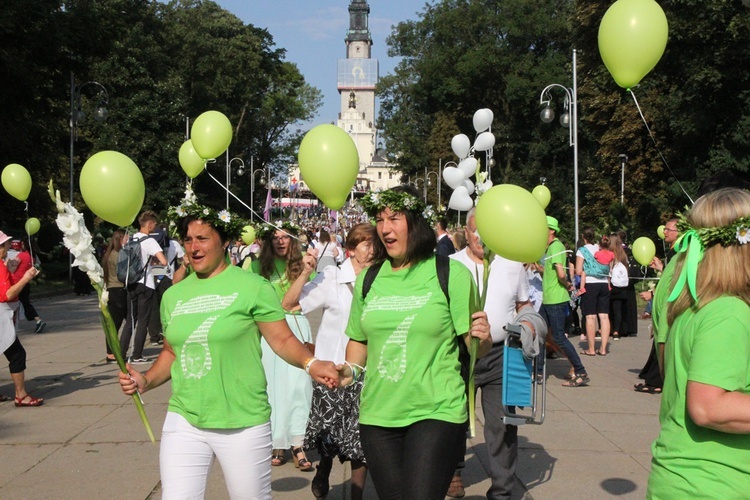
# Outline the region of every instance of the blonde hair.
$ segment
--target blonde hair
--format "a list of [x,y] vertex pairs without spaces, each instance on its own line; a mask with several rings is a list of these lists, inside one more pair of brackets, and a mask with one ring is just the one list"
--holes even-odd
[[[681,313],[692,307],[699,309],[720,296],[735,296],[750,305],[750,244],[737,244],[725,245],[715,244],[705,248],[703,258],[697,267],[696,289],[697,301],[693,299],[686,285],[675,301],[669,304],[667,320],[670,326]],[[715,191],[699,198],[687,216],[687,220],[694,229],[726,226],[741,217],[750,215],[750,193],[740,189],[728,188]],[[687,252],[680,252],[676,258],[676,266],[671,285],[672,289],[683,271]],[[691,245],[700,243],[694,241]]]

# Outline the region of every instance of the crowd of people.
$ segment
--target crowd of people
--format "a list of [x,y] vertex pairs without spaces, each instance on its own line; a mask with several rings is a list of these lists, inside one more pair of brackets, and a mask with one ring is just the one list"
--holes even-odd
[[[476,387],[481,393],[491,499],[511,498],[518,456],[517,426],[506,424],[501,399],[506,326],[518,326],[540,367],[550,357],[563,356],[571,366],[561,385],[578,388],[592,383],[582,359],[607,356],[621,337],[637,336],[636,284],[645,274],[633,261],[624,231],[600,233],[586,226],[577,245],[569,248],[559,240],[560,221],[549,215],[547,248],[540,262],[520,263],[486,253],[471,210],[463,227],[450,229],[445,219],[430,217],[417,193],[407,186],[364,196],[361,212],[347,224],[302,228],[288,221],[262,225],[254,242],[242,242],[236,224],[203,206],[185,207],[172,239],[151,210],[141,213],[135,235],[119,229],[113,233],[101,259],[113,319],[129,364],[118,380],[125,394],[143,393],[170,381],[172,392],[161,437],[160,460],[163,498],[203,497],[212,460],[219,459],[231,497],[271,498],[271,467],[284,466],[289,456],[299,471],[314,471],[312,494],[325,499],[334,458],[351,463],[351,498],[362,498],[368,473],[380,499],[464,497],[462,477],[468,418],[464,352],[477,339]],[[655,288],[642,291],[641,298],[650,302],[654,341],[635,391],[662,395],[661,433],[654,443],[648,498],[667,498],[710,491],[728,499],[750,479],[747,457],[750,446],[750,195],[746,189],[707,187],[688,212],[667,219],[665,226],[666,259],[655,258],[649,266],[662,275]],[[39,271],[18,253],[9,257],[13,239],[0,231],[0,339],[14,381],[16,407],[40,406],[44,401],[24,391],[25,352],[14,331],[19,302],[38,334],[47,326],[28,299],[28,284]],[[122,276],[122,265],[131,251],[143,268],[135,280]],[[487,293],[484,311],[468,308],[476,291]],[[162,350],[155,359],[145,358],[142,351],[147,340]],[[322,311],[319,331],[313,331],[306,315]],[[321,458],[315,469],[307,454],[313,448]],[[151,364],[143,373],[135,367],[139,364]],[[107,345],[106,362],[115,362]]]

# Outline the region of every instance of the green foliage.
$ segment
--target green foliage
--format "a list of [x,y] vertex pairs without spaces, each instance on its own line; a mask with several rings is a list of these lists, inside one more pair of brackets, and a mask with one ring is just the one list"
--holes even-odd
[[[701,181],[721,169],[730,168],[743,175],[750,173],[750,142],[747,131],[750,124],[750,65],[746,48],[750,43],[750,12],[739,2],[659,1],[669,21],[669,42],[662,60],[633,91],[655,140],[656,147],[631,96],[616,85],[600,59],[597,43],[599,23],[613,1],[525,0],[442,0],[425,6],[418,19],[396,24],[388,40],[391,55],[403,58],[393,75],[383,78],[378,90],[381,100],[380,126],[400,171],[410,175],[436,163],[434,151],[450,155],[450,134],[473,134],[471,120],[474,110],[488,106],[495,113],[494,183],[511,182],[532,189],[544,176],[553,196],[547,212],[561,220],[563,239],[573,241],[573,156],[565,128],[539,123],[538,94],[551,82],[571,87],[571,50],[575,46],[578,58],[579,166],[580,226],[593,225],[601,230],[627,227],[632,240],[641,235],[653,236],[662,219],[689,202],[676,179],[693,198]],[[627,154],[624,208],[620,203],[620,154]],[[563,91],[551,90],[552,105],[558,118],[562,111]],[[664,165],[662,154],[673,173]]]
[[[29,212],[49,225],[53,217],[43,189],[50,178],[65,192],[69,182],[69,152],[70,76],[73,72],[80,94],[81,109],[87,116],[80,119],[73,161],[76,174],[94,152],[111,148],[129,156],[141,168],[146,184],[145,206],[160,212],[181,199],[185,180],[178,162],[178,150],[186,138],[186,122],[213,108],[226,114],[236,129],[228,153],[246,160],[248,170],[252,155],[255,167],[286,168],[303,132],[290,127],[313,117],[321,102],[321,92],[307,84],[295,65],[284,61],[285,50],[276,47],[269,31],[245,23],[208,0],[177,0],[167,4],[143,0],[27,0],[8,3],[0,20],[0,80],[7,103],[0,109],[0,167],[15,161],[27,167],[34,181]],[[204,174],[194,181],[202,203],[224,208],[224,190]],[[4,227],[23,227],[23,206],[3,194],[0,199]],[[107,122],[90,119],[102,101],[98,86],[86,82],[98,82],[107,90]],[[223,157],[209,165],[209,171],[224,183],[225,161]],[[234,176],[233,188],[243,200],[249,193],[249,184]],[[79,194],[74,201],[77,206],[83,205]],[[53,230],[48,237],[60,240]]]

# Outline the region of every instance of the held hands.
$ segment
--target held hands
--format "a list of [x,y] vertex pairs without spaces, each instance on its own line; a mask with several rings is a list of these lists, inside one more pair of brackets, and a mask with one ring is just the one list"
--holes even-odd
[[33,280],[38,274],[39,270],[34,267],[30,267],[24,274],[24,277],[29,281]]
[[340,376],[336,369],[339,368],[330,361],[316,360],[309,365],[309,374],[314,381],[327,386],[330,390],[335,388],[339,385]]
[[128,373],[119,372],[119,381],[122,391],[127,395],[132,395],[137,391],[141,393],[144,392],[146,381],[145,377],[137,371],[129,364],[127,364]]

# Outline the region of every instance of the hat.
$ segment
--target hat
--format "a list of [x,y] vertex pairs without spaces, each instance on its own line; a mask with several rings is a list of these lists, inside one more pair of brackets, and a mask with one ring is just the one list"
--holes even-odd
[[20,240],[15,240],[15,239],[11,241],[11,248],[17,251],[22,251],[23,249],[22,241]]
[[546,216],[548,228],[554,230],[556,233],[559,232],[559,227],[558,220],[555,218],[550,216]]
[[13,238],[10,236],[5,234],[4,232],[0,231],[0,244],[4,244],[4,243]]

